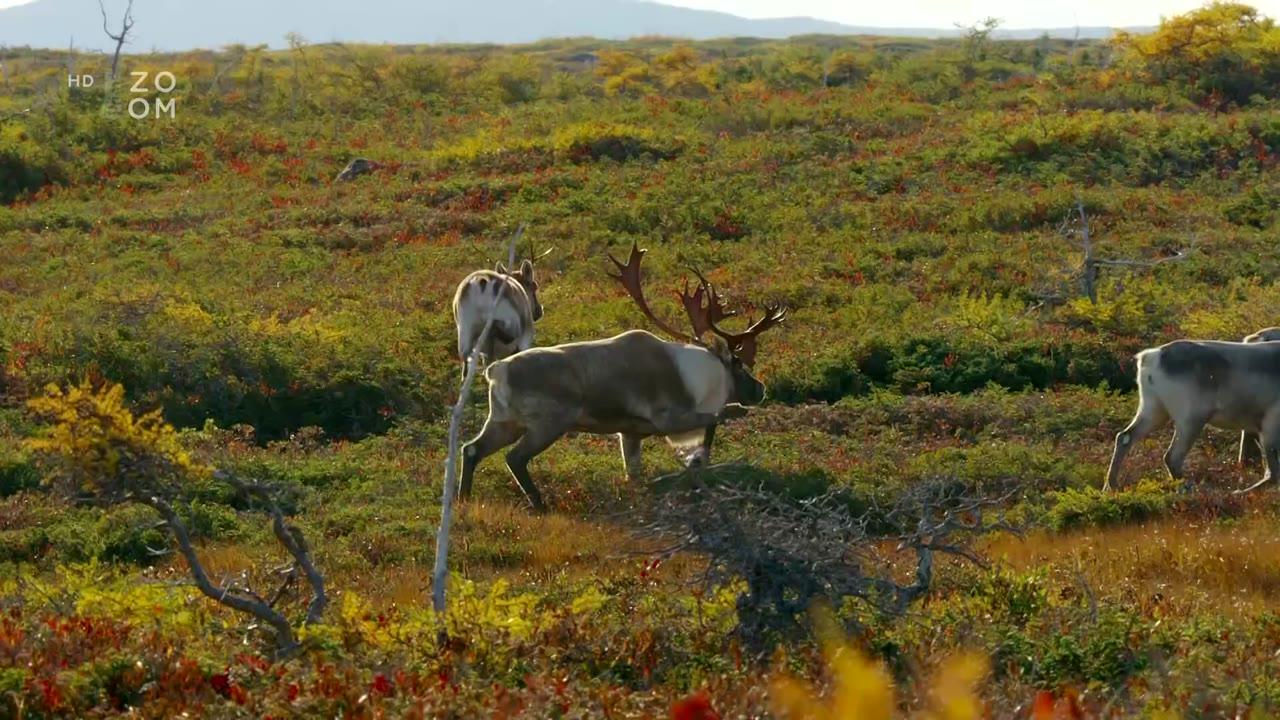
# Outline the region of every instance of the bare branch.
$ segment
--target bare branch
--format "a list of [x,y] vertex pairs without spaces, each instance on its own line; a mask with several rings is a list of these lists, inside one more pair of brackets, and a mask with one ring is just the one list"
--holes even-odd
[[[437,532],[435,560],[433,568],[432,595],[433,611],[441,616],[446,608],[446,588],[448,573],[448,553],[454,501],[458,480],[459,438],[462,419],[480,361],[480,348],[485,347],[492,328],[498,302],[504,293],[499,292],[494,295],[493,303],[487,314],[487,320],[467,361],[464,375],[457,400],[451,411],[448,433],[448,440],[440,525]],[[519,240],[526,227],[522,224],[511,239],[510,248],[510,257],[514,258]],[[445,632],[441,625],[441,636]]]
[[[1093,304],[1097,304],[1097,284],[1101,268],[1107,267],[1149,269],[1168,263],[1184,260],[1194,251],[1197,243],[1193,242],[1189,247],[1176,251],[1174,255],[1150,260],[1097,257],[1088,218],[1080,195],[1077,191],[1074,213],[1065,218],[1059,229],[1064,236],[1079,235],[1083,257],[1078,273],[1082,293]],[[1073,229],[1072,225],[1078,223],[1078,229]]]
[[[886,613],[899,614],[929,591],[933,581],[936,554],[954,555],[985,567],[986,561],[966,541],[991,532],[1020,530],[1002,516],[1012,492],[994,498],[976,494],[954,480],[943,478],[922,482],[886,505],[837,488],[806,499],[793,498],[783,489],[766,487],[760,473],[746,466],[723,465],[659,479],[658,484],[686,484],[686,488],[662,493],[652,505],[639,509],[642,523],[638,536],[664,542],[654,554],[663,557],[687,550],[705,555],[710,563],[703,581],[712,585],[744,580],[748,589],[738,598],[739,632],[755,645],[771,631],[787,632],[799,629],[798,618],[819,598],[838,606],[845,598],[857,598]],[[904,553],[916,559],[909,580],[898,579]]]
[[191,542],[190,536],[185,524],[169,502],[156,495],[135,497],[137,501],[153,508],[164,518],[187,564],[192,577],[198,589],[208,598],[239,611],[250,615],[272,627],[280,652],[287,652],[297,647],[297,641],[292,627],[287,618],[258,598],[236,590],[231,587],[218,585],[211,581]]
[[133,27],[135,22],[132,12],[134,0],[129,0],[124,14],[121,21],[121,30],[117,33],[113,33],[110,28],[109,20],[103,0],[98,0],[103,22],[104,33],[117,44],[114,51],[109,81],[113,82],[118,76],[118,65],[123,46],[127,43],[129,34]]
[[32,109],[28,108],[24,108],[24,109],[8,113],[0,116],[0,124],[30,113]]
[[324,578],[313,563],[309,546],[300,530],[286,522],[284,515],[269,489],[261,484],[245,482],[225,472],[220,472],[215,475],[229,484],[245,497],[255,498],[263,502],[271,516],[273,532],[279,542],[293,558],[295,567],[301,570],[312,590],[312,599],[309,605],[306,620],[307,624],[319,623],[328,604]]

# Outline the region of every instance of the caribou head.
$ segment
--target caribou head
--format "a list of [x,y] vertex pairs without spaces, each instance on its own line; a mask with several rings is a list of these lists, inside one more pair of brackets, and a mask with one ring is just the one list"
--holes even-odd
[[[536,278],[535,269],[535,263],[550,254],[554,248],[549,248],[540,255],[535,254],[534,242],[530,239],[528,256],[513,270],[509,269],[505,263],[499,261],[495,267],[495,271],[516,281],[524,290],[529,300],[532,319],[536,322],[543,317],[543,307],[538,296],[539,285]],[[515,266],[514,259],[515,251],[513,246],[511,264]]]

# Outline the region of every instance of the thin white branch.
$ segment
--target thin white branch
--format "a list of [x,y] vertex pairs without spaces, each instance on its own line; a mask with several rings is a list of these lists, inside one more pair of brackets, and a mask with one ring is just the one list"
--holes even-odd
[[[457,488],[459,437],[462,420],[479,363],[482,348],[486,347],[496,313],[497,306],[503,294],[500,288],[495,294],[486,322],[467,360],[466,368],[457,400],[452,408],[448,433],[448,449],[446,457],[441,520],[437,535],[435,561],[433,570],[432,597],[433,610],[438,614],[442,614],[446,607],[446,596],[448,569],[447,561],[454,502]],[[511,240],[510,255],[513,266],[518,241],[525,227],[522,223]]]

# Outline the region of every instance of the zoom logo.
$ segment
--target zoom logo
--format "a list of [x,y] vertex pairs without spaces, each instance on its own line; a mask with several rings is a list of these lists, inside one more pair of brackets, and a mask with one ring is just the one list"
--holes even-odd
[[129,92],[139,97],[133,97],[128,104],[128,114],[136,120],[168,118],[176,120],[176,100],[170,96],[177,84],[176,76],[172,72],[164,71],[153,74],[143,71],[135,71],[130,73],[135,80]]

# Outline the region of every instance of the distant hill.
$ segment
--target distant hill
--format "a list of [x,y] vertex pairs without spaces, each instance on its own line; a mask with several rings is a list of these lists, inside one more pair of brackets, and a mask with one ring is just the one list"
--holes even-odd
[[[739,36],[778,38],[806,34],[864,34],[927,37],[954,36],[956,29],[888,28],[859,27],[805,17],[750,19],[726,13],[683,8],[640,0],[357,0],[222,0],[213,3],[190,0],[135,0],[136,27],[131,52],[215,48],[234,43],[284,45],[287,33],[295,32],[313,42],[339,41],[404,44],[417,43],[520,43],[555,37],[590,36],[612,40],[650,34],[698,39]],[[72,42],[80,49],[108,49],[96,0],[40,0],[0,11],[0,45],[64,48]],[[1112,31],[1107,28],[1081,28],[1080,37],[1105,37]],[[1001,37],[1037,37],[1043,30],[1001,31]],[[105,0],[114,20],[123,9],[124,0]],[[1048,31],[1055,36],[1073,36],[1075,28]]]

